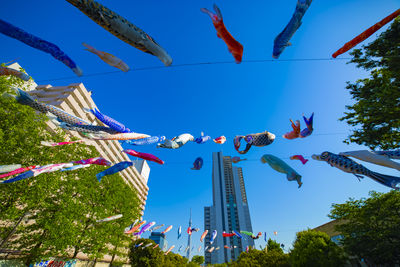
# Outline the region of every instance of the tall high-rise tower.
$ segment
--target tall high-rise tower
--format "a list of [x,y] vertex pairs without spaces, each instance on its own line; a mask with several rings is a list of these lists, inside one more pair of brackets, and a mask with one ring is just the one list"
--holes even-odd
[[[213,205],[209,207],[204,207],[204,226],[208,233],[205,239],[205,247],[220,247],[219,251],[214,249],[211,253],[205,250],[205,264],[211,264],[228,262],[231,260],[236,260],[240,253],[246,250],[246,246],[254,246],[254,240],[250,236],[245,236],[241,239],[235,236],[231,237],[222,237],[222,232],[231,233],[233,230],[238,231],[247,231],[252,232],[252,227],[243,177],[242,168],[232,166],[232,161],[230,156],[223,156],[222,152],[213,152],[213,165],[212,174],[213,196]],[[217,236],[212,245],[210,243],[211,233],[217,229]],[[224,246],[231,248],[226,250]]]
[[[191,234],[188,234],[188,245],[187,250],[186,257],[190,262],[191,252],[191,246],[192,248],[191,241]],[[191,214],[192,216],[191,210],[190,208],[190,213],[189,224],[188,229],[192,229],[192,221]]]

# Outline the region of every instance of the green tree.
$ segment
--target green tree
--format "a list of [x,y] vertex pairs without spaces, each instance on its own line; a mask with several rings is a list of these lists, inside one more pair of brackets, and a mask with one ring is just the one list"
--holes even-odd
[[193,262],[199,265],[203,264],[204,262],[204,256],[196,255],[194,257],[193,255],[191,262]]
[[391,149],[400,147],[400,112],[400,22],[400,18],[397,18],[386,31],[370,44],[362,46],[362,49],[355,49],[350,53],[353,57],[350,63],[356,63],[357,67],[371,72],[368,78],[360,79],[353,83],[348,82],[346,88],[349,89],[352,97],[356,102],[352,105],[345,107],[349,111],[339,120],[346,121],[349,125],[360,128],[353,131],[345,143],[351,142],[368,146],[373,149],[379,147],[383,149]]
[[270,238],[269,237],[267,244],[267,252],[273,251],[273,250],[277,251],[281,253],[283,253],[283,249],[282,249],[280,244]]
[[[92,259],[101,258],[104,254],[113,255],[113,259],[121,258],[129,253],[122,251],[131,241],[129,237],[123,234],[123,229],[139,216],[139,202],[136,192],[123,181],[118,174],[105,177],[100,184],[95,177],[96,173],[104,170],[104,166],[89,166],[91,167],[68,172],[60,172],[48,173],[10,184],[1,184],[0,205],[0,211],[2,223],[0,227],[0,240],[6,238],[23,215],[29,212],[29,224],[22,223],[18,226],[14,235],[3,244],[3,248],[19,250],[23,252],[22,257],[26,264],[51,257],[70,258],[72,248],[74,258],[79,252],[84,252]],[[9,164],[18,163],[24,166],[67,162],[99,156],[93,147],[78,143],[59,147],[42,147],[40,141],[64,141],[66,137],[64,133],[60,131],[50,135],[46,124],[47,118],[42,114],[38,114],[31,108],[17,103],[14,99],[3,97],[3,93],[10,93],[10,86],[24,87],[22,83],[15,77],[10,78],[0,77],[0,150],[0,164]],[[119,213],[124,214],[122,218],[112,222],[96,223],[96,220]]]
[[[283,252],[280,248],[279,244],[271,240],[273,242],[269,242],[271,245],[271,250],[266,251],[262,250],[250,249],[249,252],[242,252],[238,258],[235,262],[231,262],[233,267],[245,266],[264,267],[264,266],[269,267],[283,267],[290,266],[289,261],[289,256]],[[278,247],[275,245],[278,244]]]
[[299,232],[296,235],[296,239],[294,242],[292,251],[290,253],[290,259],[292,266],[306,266],[310,267],[317,266],[335,267],[344,265],[346,261],[343,250],[333,242],[330,238],[326,233],[309,229],[305,231]]
[[330,218],[340,220],[341,224],[336,225],[336,230],[340,232],[343,236],[341,241],[349,255],[355,255],[374,265],[382,265],[393,266],[400,264],[400,192],[394,190],[387,193],[370,192],[370,198],[357,200],[351,199],[342,204],[334,204],[329,215]]

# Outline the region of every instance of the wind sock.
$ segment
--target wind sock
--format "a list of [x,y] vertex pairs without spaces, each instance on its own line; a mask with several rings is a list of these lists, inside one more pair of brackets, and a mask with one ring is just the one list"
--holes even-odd
[[[264,132],[255,134],[249,134],[245,136],[236,136],[234,139],[234,147],[237,151],[238,153],[242,154],[246,154],[253,145],[259,147],[261,147],[269,145],[275,140],[275,135],[267,131]],[[240,150],[241,140],[243,139],[247,143],[245,148],[244,150]]]
[[195,139],[194,142],[196,142],[198,144],[203,144],[211,139],[211,137],[209,136],[205,136],[203,132],[201,132],[201,136]]
[[100,51],[89,45],[85,43],[83,43],[81,44],[87,48],[88,49],[84,49],[95,54],[100,57],[103,61],[110,65],[119,69],[125,72],[129,71],[129,66],[124,62],[120,59],[111,54],[110,54],[106,52]]
[[149,137],[136,140],[125,140],[124,142],[131,145],[137,145],[135,146],[144,145],[148,145],[160,142],[162,142],[165,140],[165,136],[151,136]]
[[301,21],[305,13],[311,4],[312,0],[298,0],[297,2],[295,11],[291,19],[287,25],[281,33],[276,37],[274,41],[273,52],[272,57],[278,59],[280,55],[286,47],[291,45],[290,40],[297,30],[298,30],[302,23]]
[[180,238],[182,234],[181,235],[182,231],[182,227],[180,225],[177,232],[177,239],[179,239]]
[[278,232],[276,231],[273,232],[275,236],[276,236]]
[[233,232],[238,238],[242,239],[243,237],[242,236],[238,231],[234,230],[233,231]]
[[214,241],[217,235],[217,230],[214,230],[211,235],[210,242],[211,245]]
[[193,164],[193,167],[190,169],[195,170],[200,170],[202,168],[203,164],[203,159],[200,157],[196,158],[196,159]]
[[105,126],[91,125],[76,125],[78,124],[72,125],[64,122],[60,122],[57,120],[52,119],[52,122],[62,129],[70,131],[74,131],[79,132],[83,134],[89,134],[87,133],[96,134],[100,134],[104,133],[113,134],[117,134],[118,132],[110,128]]
[[45,141],[41,141],[41,145],[50,147],[59,146],[71,144],[76,143],[80,143],[84,141],[82,140],[78,140],[76,141],[62,142],[56,143],[52,143]]
[[87,137],[95,140],[124,140],[139,139],[149,137],[149,135],[140,133],[129,132],[131,133],[121,133],[113,134],[103,133],[99,133],[93,134],[95,133],[89,133],[85,134]]
[[19,78],[25,81],[29,81],[29,76],[26,74],[22,72],[6,67],[0,66],[0,76],[2,76],[11,75]]
[[119,172],[133,165],[133,162],[129,161],[124,161],[116,164],[97,174],[96,173],[96,177],[100,183],[102,178],[103,177],[107,175],[111,175]]
[[365,40],[377,31],[382,27],[398,16],[400,15],[400,8],[379,22],[375,24],[348,42],[331,56],[334,58],[346,52]]
[[191,135],[187,133],[185,133],[171,139],[172,140],[167,139],[162,143],[157,144],[157,147],[167,148],[172,149],[176,149],[181,147],[190,141],[194,141],[194,137]]
[[288,182],[289,181],[297,181],[299,189],[302,186],[301,177],[298,173],[283,161],[277,157],[270,154],[266,154],[261,157],[261,162],[263,163],[267,163],[271,166],[270,167],[279,172],[286,174]]
[[332,166],[337,168],[345,172],[354,174],[358,179],[363,178],[363,176],[366,176],[381,184],[386,186],[397,190],[400,189],[400,177],[391,176],[378,173],[372,171],[354,161],[347,157],[339,155],[326,151],[319,155],[312,155],[313,160],[325,161]]
[[143,245],[144,242],[142,242],[137,245],[134,246],[136,247],[141,247],[139,246]]
[[118,219],[124,216],[121,214],[116,215],[112,216],[102,219],[96,221],[97,223],[110,221]]
[[210,253],[214,251],[215,247],[211,247],[208,251]]
[[130,231],[139,220],[137,218],[132,224],[124,229],[124,233],[126,233]]
[[267,234],[268,233],[264,232],[264,238],[265,242],[269,242],[267,240]]
[[260,239],[258,238],[262,236],[262,233],[260,232],[258,232],[257,236],[254,236],[254,235],[250,237],[255,240],[256,239]]
[[66,168],[61,169],[60,171],[72,171],[78,169],[89,167],[91,166],[89,165],[85,165],[79,164],[77,165],[76,165]]
[[208,232],[208,230],[205,230],[201,236],[200,238],[200,242],[204,242],[203,241],[206,236]]
[[338,154],[342,156],[343,156],[356,158],[360,160],[378,165],[379,165],[400,170],[400,164],[394,161],[390,160],[387,156],[376,154],[376,152],[372,152],[365,150],[358,150],[360,151],[356,151],[342,152]]
[[61,121],[65,122],[72,125],[89,125],[90,123],[82,119],[68,113],[57,107],[41,102],[35,100],[26,92],[18,88],[11,88],[16,92],[16,96],[10,95],[17,100],[18,103],[32,107],[32,108],[45,114],[50,113],[57,117]]
[[150,243],[146,244],[143,248],[146,248],[152,245],[154,243]]
[[166,256],[170,251],[172,251],[172,250],[175,246],[176,245],[172,245],[165,253]]
[[178,248],[178,252],[180,252],[183,246],[184,245],[180,245],[179,250]]
[[305,122],[306,126],[306,128],[301,131],[299,136],[300,138],[304,138],[311,135],[313,131],[313,119],[314,113],[313,112],[309,119],[307,119],[303,114],[303,118]]
[[118,38],[132,46],[142,51],[158,57],[163,62],[165,66],[171,65],[172,61],[171,57],[167,53],[155,40],[142,30],[124,18],[94,0],[67,0],[68,2],[76,7],[91,19],[106,30],[108,31]]
[[154,223],[156,222],[152,222],[148,223],[142,227],[140,231],[136,233],[134,233],[134,235],[138,235],[138,236],[142,235],[142,234],[156,224]]
[[12,176],[16,174],[19,174],[24,172],[29,171],[37,167],[38,166],[33,165],[32,166],[24,167],[16,169],[7,173],[2,174],[0,175],[0,179],[6,178],[7,177]]
[[133,233],[139,229],[142,225],[146,223],[146,220],[143,220],[143,221],[138,224],[139,225],[134,226],[128,231],[125,232],[125,234],[128,234]]
[[173,227],[171,224],[170,226],[168,226],[163,232],[162,230],[162,234],[164,234],[170,231]]
[[155,231],[163,227],[165,225],[163,224],[156,226],[152,228],[149,230],[150,232]]
[[98,157],[94,158],[84,159],[77,161],[72,162],[76,164],[81,164],[85,165],[88,164],[92,164],[106,166],[110,166],[112,165],[111,162],[101,157]]
[[163,161],[157,157],[151,154],[147,153],[140,152],[130,149],[126,149],[122,151],[132,156],[140,158],[146,160],[155,162],[161,164],[161,165],[164,164],[164,161]]
[[0,165],[0,173],[6,173],[11,172],[17,169],[19,169],[23,166],[20,164],[12,164],[10,165]]
[[220,249],[219,245],[218,247],[215,248],[216,251]]
[[58,164],[51,164],[35,168],[25,172],[13,178],[6,180],[0,182],[1,183],[10,183],[37,176],[43,173],[47,173],[54,172],[66,167],[71,167],[74,165],[71,163],[60,163]]
[[293,129],[292,131],[284,134],[283,137],[283,138],[291,140],[300,137],[300,121],[298,120],[296,120],[295,124],[290,118],[291,125]]
[[224,144],[226,142],[226,138],[225,136],[222,136],[218,137],[212,140],[216,143],[219,144]]
[[198,252],[202,251],[201,250],[201,246],[202,248],[201,244],[198,248]]
[[160,244],[157,244],[152,248],[154,249],[160,246],[158,245]]
[[187,229],[187,232],[190,236],[192,233],[192,228],[189,226]]
[[237,162],[248,160],[246,159],[241,159],[240,157],[234,156],[236,157],[232,157],[232,162],[235,163],[239,163]]
[[231,237],[235,235],[234,233],[229,233],[223,232],[222,235],[224,237]]
[[236,40],[235,40],[225,27],[220,9],[218,8],[216,4],[213,5],[214,11],[216,12],[215,14],[205,8],[201,8],[201,11],[209,15],[212,20],[212,22],[217,32],[217,36],[223,40],[226,44],[228,48],[229,52],[231,52],[233,56],[235,59],[236,63],[240,63],[242,60],[243,50],[243,46]]
[[240,233],[250,236],[253,236],[254,234],[250,232],[246,231],[240,231]]
[[308,159],[303,159],[305,158],[301,155],[294,155],[289,158],[292,160],[296,160],[296,159],[301,161],[303,165],[307,163]]
[[108,116],[103,114],[97,109],[96,108],[92,109],[83,108],[84,111],[87,112],[91,113],[99,120],[112,129],[118,132],[123,133],[129,133],[132,131],[131,130],[121,123],[112,118]]
[[56,59],[60,61],[70,68],[77,76],[81,76],[82,72],[80,68],[76,65],[74,61],[70,58],[56,45],[50,42],[46,41],[23,30],[5,21],[0,19],[0,32],[10,37],[18,40],[32,47],[42,51],[50,54]]

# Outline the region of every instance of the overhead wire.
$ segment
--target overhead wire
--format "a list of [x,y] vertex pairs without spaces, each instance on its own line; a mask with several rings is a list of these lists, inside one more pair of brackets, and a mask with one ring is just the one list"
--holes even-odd
[[[152,66],[130,69],[128,72],[146,71],[151,70],[164,69],[168,69],[185,67],[198,66],[211,65],[234,64],[237,62],[233,61],[214,61],[212,62],[202,62],[186,63],[171,65],[167,67],[163,66]],[[296,62],[319,61],[336,61],[349,60],[353,58],[347,57],[341,58],[309,58],[287,59],[261,59],[247,60],[243,60],[242,63],[255,63],[276,62]],[[114,74],[121,73],[121,70],[115,70],[113,71],[101,72],[86,74],[78,77],[76,76],[71,76],[51,78],[39,80],[35,81],[38,83],[53,81],[59,81],[80,78],[92,77],[109,75]]]

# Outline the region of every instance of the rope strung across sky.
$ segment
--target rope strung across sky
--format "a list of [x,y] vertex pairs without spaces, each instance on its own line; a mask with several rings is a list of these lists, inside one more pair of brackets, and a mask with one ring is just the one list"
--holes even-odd
[[[178,68],[185,67],[197,66],[212,65],[233,64],[237,64],[232,60],[230,61],[226,61],[204,62],[190,63],[186,63],[171,65],[169,67],[161,66],[152,66],[132,69],[126,72],[131,72],[152,70]],[[256,63],[277,62],[299,62],[322,61],[340,61],[353,59],[349,57],[345,58],[309,58],[287,59],[263,59],[247,60],[243,60],[242,63]],[[80,78],[87,77],[101,76],[119,73],[121,73],[120,69],[115,71],[101,72],[88,74],[80,76]],[[72,79],[76,79],[76,76],[68,76],[64,77],[54,78],[49,79],[37,80],[38,83],[50,81],[58,81]]]

